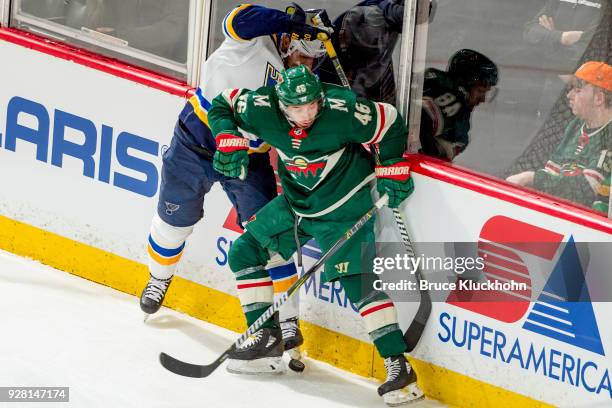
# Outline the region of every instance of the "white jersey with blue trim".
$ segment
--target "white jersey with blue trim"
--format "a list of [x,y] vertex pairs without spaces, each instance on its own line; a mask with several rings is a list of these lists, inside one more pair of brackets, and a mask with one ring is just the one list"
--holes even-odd
[[[283,68],[283,62],[277,49],[275,35],[269,35],[257,37],[248,40],[239,37],[232,26],[233,16],[249,5],[237,7],[228,13],[224,21],[224,33],[226,38],[219,48],[211,54],[209,58],[202,65],[202,78],[195,96],[191,98],[190,102],[199,118],[208,126],[207,112],[210,107],[210,102],[223,91],[229,88],[239,88],[256,89],[262,86],[274,86]],[[269,145],[253,135],[243,131],[244,136],[251,140],[250,144],[252,152],[264,152],[269,150]]]

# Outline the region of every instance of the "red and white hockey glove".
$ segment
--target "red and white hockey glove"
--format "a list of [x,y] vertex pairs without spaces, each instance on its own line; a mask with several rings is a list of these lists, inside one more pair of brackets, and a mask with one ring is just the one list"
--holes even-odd
[[375,167],[375,171],[377,179],[377,191],[382,195],[386,193],[389,197],[388,207],[392,208],[396,208],[414,191],[414,184],[410,174],[410,164],[406,159],[391,159],[384,162],[380,165]]
[[215,153],[213,159],[213,168],[218,172],[228,177],[244,179],[246,178],[248,164],[249,160],[248,156],[249,140],[245,138],[231,134],[219,133],[216,138],[217,151]]

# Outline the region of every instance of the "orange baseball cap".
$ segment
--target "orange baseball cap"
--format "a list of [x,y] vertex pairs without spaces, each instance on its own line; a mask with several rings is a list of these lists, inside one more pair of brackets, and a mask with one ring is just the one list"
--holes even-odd
[[606,90],[608,91],[612,91],[612,67],[604,62],[592,61],[588,61],[579,67],[574,76],[588,83]]

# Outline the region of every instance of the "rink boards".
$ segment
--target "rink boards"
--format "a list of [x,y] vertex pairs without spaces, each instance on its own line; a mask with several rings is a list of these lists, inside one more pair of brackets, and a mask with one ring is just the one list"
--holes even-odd
[[[611,224],[585,213],[565,211],[564,207],[477,180],[458,180],[438,165],[415,164],[415,192],[403,210],[414,242],[502,241],[510,231],[527,240],[540,236],[559,243],[558,250],[547,254],[524,253],[517,249],[513,253],[525,262],[523,273],[530,284],[535,302],[518,298],[492,305],[483,303],[458,303],[451,292],[445,301],[435,303],[423,338],[413,355],[420,379],[428,395],[454,405],[498,406],[551,404],[558,405],[612,404],[612,389],[609,371],[612,366],[612,307],[601,300],[612,290],[612,253],[595,244],[573,252],[573,242],[610,242]],[[0,69],[3,84],[0,88],[0,247],[132,294],[138,294],[146,281],[146,240],[159,186],[161,155],[169,143],[178,113],[186,99],[79,64],[0,40],[0,54],[5,62]],[[179,275],[166,302],[171,307],[238,331],[244,327],[232,276],[227,265],[227,253],[232,242],[239,236],[227,197],[217,185],[206,198],[204,219],[198,224],[182,260]],[[317,276],[301,290],[301,313],[309,355],[366,376],[382,376],[381,365],[354,309],[338,285],[326,284]],[[576,253],[581,267],[573,278],[584,281],[583,302],[562,312],[566,317],[542,312],[548,303],[543,295],[559,285],[558,259]],[[388,211],[378,220],[381,239],[397,239],[392,218]],[[398,304],[402,326],[407,328],[418,304]],[[316,246],[306,246],[307,265],[321,254]]]

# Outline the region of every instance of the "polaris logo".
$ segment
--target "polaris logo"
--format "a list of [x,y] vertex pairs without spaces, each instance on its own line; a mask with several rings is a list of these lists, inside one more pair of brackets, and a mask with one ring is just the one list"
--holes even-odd
[[[154,196],[157,191],[159,179],[157,167],[151,160],[157,157],[159,150],[158,142],[124,131],[115,134],[113,127],[105,124],[98,126],[91,120],[56,108],[51,115],[44,105],[15,95],[8,103],[6,115],[6,125],[4,140],[0,139],[0,147],[13,152],[29,143],[35,145],[35,159],[62,168],[66,155],[82,162],[82,175],[148,197]],[[68,139],[67,134],[78,134],[83,142],[77,143]],[[124,173],[123,168],[133,174],[138,172],[139,178]],[[151,156],[147,160],[141,156]]]

